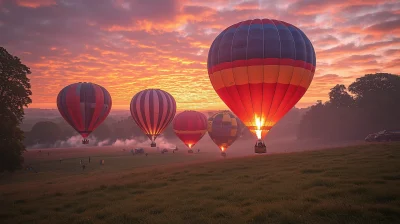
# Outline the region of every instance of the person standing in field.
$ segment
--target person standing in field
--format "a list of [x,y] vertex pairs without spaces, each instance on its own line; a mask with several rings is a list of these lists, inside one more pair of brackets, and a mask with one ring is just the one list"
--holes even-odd
[[91,159],[89,155],[89,159],[88,160],[90,164]]

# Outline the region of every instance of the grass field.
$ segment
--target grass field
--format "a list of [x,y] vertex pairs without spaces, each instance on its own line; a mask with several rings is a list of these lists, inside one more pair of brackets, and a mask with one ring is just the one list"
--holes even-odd
[[[182,151],[177,154],[140,156],[127,156],[125,152],[109,151],[92,156],[92,162],[84,172],[79,166],[79,152],[45,155],[32,154],[29,158],[30,162],[37,167],[39,173],[21,171],[10,176],[4,175],[0,181],[0,223],[187,223],[364,223],[400,223],[400,144],[373,144],[305,152],[221,159],[214,154],[204,153],[189,155]],[[98,165],[98,159],[106,158],[104,166]],[[61,155],[64,159],[61,164],[58,159]]]

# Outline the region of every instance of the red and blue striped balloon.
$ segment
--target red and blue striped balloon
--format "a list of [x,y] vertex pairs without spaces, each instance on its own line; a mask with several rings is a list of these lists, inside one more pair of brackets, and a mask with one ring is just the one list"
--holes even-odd
[[214,40],[209,50],[207,66],[210,80],[215,90],[219,96],[230,109],[259,139],[263,139],[271,128],[302,98],[310,85],[314,75],[316,64],[316,55],[312,44],[303,31],[293,25],[283,21],[268,19],[255,19],[236,23],[222,31]]
[[112,100],[108,91],[103,87],[94,83],[81,82],[77,83],[71,84],[62,89],[59,93],[57,99],[57,106],[59,111],[62,116],[82,137],[86,139],[92,131],[93,131],[107,118],[112,106]]
[[130,111],[133,118],[136,123],[146,135],[152,142],[152,146],[155,146],[155,140],[164,130],[170,123],[174,118],[176,111],[176,102],[173,96],[167,92],[163,90],[157,89],[147,89],[141,91],[134,95],[131,101],[130,107]]

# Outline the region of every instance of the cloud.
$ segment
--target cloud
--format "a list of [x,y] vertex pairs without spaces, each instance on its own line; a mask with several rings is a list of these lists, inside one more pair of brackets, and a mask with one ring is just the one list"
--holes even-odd
[[[132,96],[144,88],[161,88],[171,93],[175,98],[180,109],[227,109],[210,84],[206,68],[208,51],[212,42],[221,31],[234,23],[253,18],[271,18],[283,20],[293,24],[302,29],[313,43],[317,56],[317,68],[315,78],[308,91],[297,106],[303,106],[315,103],[316,98],[327,99],[328,85],[323,83],[350,82],[357,77],[372,71],[384,71],[400,74],[400,68],[396,65],[400,47],[400,3],[395,0],[382,1],[368,0],[343,0],[321,1],[313,0],[267,1],[218,0],[214,1],[186,0],[135,0],[85,1],[45,0],[36,1],[22,0],[13,1],[5,0],[0,3],[0,45],[5,47],[10,53],[19,57],[32,71],[31,78],[33,103],[31,107],[55,107],[55,99],[58,93],[66,84],[89,80],[105,87],[112,95],[114,108],[128,109]],[[325,76],[334,72],[337,76]]]
[[42,7],[51,6],[56,4],[55,0],[16,0],[17,5],[24,7],[35,8]]

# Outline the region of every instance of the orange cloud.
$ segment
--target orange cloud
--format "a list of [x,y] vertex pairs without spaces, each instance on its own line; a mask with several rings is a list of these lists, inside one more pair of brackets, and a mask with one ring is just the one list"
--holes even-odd
[[120,0],[105,1],[100,5],[97,0],[80,1],[73,4],[60,4],[47,0],[36,1],[21,0],[4,2],[0,7],[5,13],[0,13],[0,44],[30,67],[32,71],[31,78],[33,103],[30,107],[56,107],[55,101],[58,93],[66,84],[82,81],[90,81],[104,86],[112,95],[114,108],[128,109],[131,98],[136,93],[145,88],[160,88],[169,92],[175,97],[179,109],[217,110],[227,108],[212,88],[207,74],[207,55],[211,43],[222,30],[236,22],[254,18],[271,18],[283,20],[293,24],[303,30],[313,43],[317,56],[317,65],[315,77],[308,91],[296,106],[301,107],[312,105],[318,100],[327,100],[330,88],[339,83],[347,85],[366,73],[385,72],[400,74],[400,33],[399,29],[400,13],[400,2],[396,0],[381,1],[363,0],[344,0],[326,1],[312,0],[268,1],[192,0],[135,1]]
[[56,4],[55,0],[16,0],[16,1],[19,6],[33,8],[44,7],[49,6],[56,5]]

